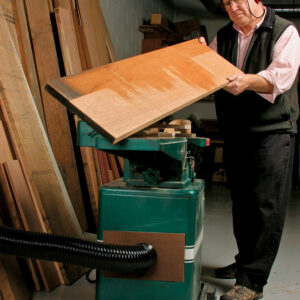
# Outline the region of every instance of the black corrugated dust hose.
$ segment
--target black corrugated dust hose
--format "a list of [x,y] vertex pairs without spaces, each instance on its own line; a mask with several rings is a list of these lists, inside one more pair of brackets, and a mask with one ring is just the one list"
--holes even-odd
[[157,255],[155,250],[150,244],[138,244],[134,246],[105,244],[100,242],[95,242],[73,238],[52,234],[19,230],[14,228],[4,226],[0,226],[0,253],[29,258],[46,260],[78,265],[93,268],[102,269],[103,271],[126,272],[142,272],[146,270],[155,263]]

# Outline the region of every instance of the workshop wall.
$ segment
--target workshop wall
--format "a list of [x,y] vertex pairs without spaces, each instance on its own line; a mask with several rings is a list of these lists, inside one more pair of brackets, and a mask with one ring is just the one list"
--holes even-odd
[[219,28],[225,25],[228,20],[225,15],[220,15],[209,12],[205,7],[200,0],[175,0],[175,7],[173,21],[177,22],[193,18],[194,17],[198,18],[200,25],[205,25],[207,30],[208,38],[209,43],[216,34]]
[[149,20],[151,13],[161,13],[172,21],[174,12],[174,0],[130,0],[99,0],[103,11],[104,16],[112,38],[113,44],[117,54],[117,58],[121,59],[133,56],[141,53],[141,41],[143,37],[142,33],[138,31],[138,27],[143,24],[143,19]]
[[[191,19],[195,17],[199,18],[199,23],[206,26],[208,41],[211,42],[219,29],[227,23],[229,19],[226,15],[219,15],[209,12],[205,7],[200,0],[120,0],[99,0],[116,50],[118,59],[134,56],[141,53],[141,41],[143,37],[142,33],[138,31],[138,27],[143,23],[143,19],[149,19],[151,13],[161,13],[166,17],[175,22]],[[186,118],[193,113],[198,118],[204,118],[215,119],[216,115],[213,101],[209,102],[203,100],[194,104],[175,114],[175,118]],[[300,31],[300,20],[299,16],[289,17],[285,17],[294,22]]]

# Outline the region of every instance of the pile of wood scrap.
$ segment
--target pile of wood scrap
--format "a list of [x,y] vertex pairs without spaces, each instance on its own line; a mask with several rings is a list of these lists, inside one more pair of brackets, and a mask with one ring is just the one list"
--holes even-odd
[[145,22],[146,24],[139,26],[139,30],[144,34],[144,38],[142,41],[142,53],[144,53],[182,42],[188,40],[200,37],[201,36],[205,37],[207,42],[207,34],[205,25],[200,25],[198,19],[196,18],[184,21],[173,23],[168,19],[161,14],[151,14],[150,22]]
[[[115,167],[123,164],[121,159],[104,153],[100,160],[97,151],[91,148],[76,148],[76,125],[78,120],[62,105],[43,89],[47,81],[66,75],[70,75],[114,61],[116,57],[98,0],[0,0],[0,159],[0,214],[1,224],[27,230],[84,238],[84,232],[95,227],[98,207],[98,189],[102,184],[122,176],[122,169]],[[78,266],[27,259],[23,261],[21,272],[15,258],[9,258],[13,263],[6,264],[8,258],[0,256],[0,299],[9,300],[28,299],[29,290],[44,290],[49,291],[61,284],[69,284],[80,277],[87,270]],[[20,281],[21,273],[27,274],[27,285],[19,283],[19,288],[15,288],[15,283]],[[83,193],[87,185],[88,194]],[[13,271],[8,269],[9,264],[13,267]],[[106,169],[101,168],[104,162]],[[95,221],[90,223],[89,218]]]
[[191,121],[189,120],[184,120],[178,119],[172,121],[168,123],[163,122],[161,123],[152,125],[149,127],[136,133],[134,136],[137,137],[150,137],[150,138],[154,137],[163,138],[168,137],[172,138],[179,137],[196,137],[196,133],[192,133]]

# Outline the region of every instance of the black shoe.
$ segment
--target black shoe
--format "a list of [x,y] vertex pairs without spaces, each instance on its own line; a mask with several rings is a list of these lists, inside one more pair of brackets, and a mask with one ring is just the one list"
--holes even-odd
[[232,264],[222,268],[219,268],[215,269],[214,273],[216,278],[225,279],[235,279],[235,275],[237,271],[237,264],[235,263]]

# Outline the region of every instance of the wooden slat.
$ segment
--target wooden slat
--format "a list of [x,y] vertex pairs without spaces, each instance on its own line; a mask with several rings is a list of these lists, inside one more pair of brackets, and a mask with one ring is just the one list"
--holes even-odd
[[[56,5],[62,5],[67,8],[59,7],[55,7],[55,12],[60,40],[60,44],[62,51],[64,66],[67,75],[72,75],[82,71],[81,59],[75,32],[75,26],[70,15],[71,5],[69,1],[63,0],[65,1],[59,0],[61,1],[56,1]],[[95,224],[97,224],[98,214],[98,190],[101,181],[100,176],[97,176],[97,166],[94,160],[94,150],[90,148],[82,147],[81,146],[80,151],[87,185],[91,207],[94,217]],[[78,119],[76,116],[73,120],[77,126]]]
[[71,75],[76,74],[82,72],[82,68],[80,58],[80,54],[78,48],[75,31],[72,20],[72,17],[67,9],[59,7],[55,9],[55,13],[56,21],[58,28],[60,43],[62,50],[63,59],[64,63],[65,71],[67,75]]
[[122,176],[124,173],[124,159],[121,157],[117,156],[118,161],[121,169],[123,173]]
[[0,119],[0,163],[4,162],[8,160],[12,160],[13,158],[13,153],[8,140],[2,121]]
[[4,223],[7,225],[12,225],[16,228],[20,229],[24,229],[24,228],[14,201],[6,175],[2,163],[0,163],[0,186],[1,206],[5,206],[8,217],[10,221],[10,224]]
[[17,262],[16,258],[12,257],[5,256],[1,254],[0,255],[0,299],[7,300],[24,300],[29,299],[29,292],[24,282],[21,271]]
[[119,170],[118,169],[116,159],[114,155],[108,153],[107,155],[111,168],[113,174],[113,178],[116,179],[120,178]]
[[100,28],[101,32],[105,37],[106,45],[108,50],[110,62],[114,62],[117,60],[117,56],[114,48],[110,33],[109,32],[100,4],[100,2],[99,1],[98,13],[98,17],[100,24]]
[[103,184],[109,183],[111,181],[109,175],[109,167],[107,158],[105,152],[101,151],[102,150],[97,150],[98,162],[100,167],[102,183]]
[[206,46],[195,40],[189,41],[103,66],[91,70],[77,75],[55,80],[49,83],[47,87],[49,91],[91,126],[114,143],[116,143],[138,131],[143,129],[165,117],[213,93],[227,84],[227,77],[241,71]]
[[[29,299],[29,292],[25,284],[21,271],[17,262],[16,258],[5,255],[0,254],[0,299],[7,300],[24,300]],[[3,226],[2,220],[0,215],[0,226]]]
[[[0,9],[0,55],[1,59],[0,70],[1,85],[0,86],[0,106],[3,112],[4,118],[9,130],[9,134],[12,139],[17,158],[20,162],[24,171],[31,193],[35,198],[42,214],[45,225],[55,233],[71,236],[82,237],[82,231],[66,189],[45,132],[39,117],[22,69],[13,44],[12,44],[8,28],[3,14]],[[67,282],[75,279],[82,274],[82,268],[75,266],[66,265]]]
[[[36,203],[34,202],[32,198],[26,182],[20,165],[17,160],[13,160],[4,163],[3,165],[9,181],[13,194],[17,206],[25,229],[36,232],[47,232],[41,215]],[[49,291],[61,284],[63,281],[58,264],[54,262],[41,261],[37,260],[37,265],[39,270],[46,290]]]
[[81,24],[79,13],[76,9],[75,6],[75,0],[54,0],[55,6],[57,8],[61,7],[67,9],[72,17],[72,21],[75,32],[78,48],[78,49],[80,56],[81,65],[83,70],[87,70],[87,64],[85,55],[84,50],[83,41],[82,41],[80,32],[82,28],[79,27],[81,27],[80,22]]
[[2,9],[4,15],[7,22],[11,37],[18,53],[18,54],[20,58],[20,55],[18,45],[18,40],[17,36],[15,23],[13,10],[12,1],[10,0],[0,0],[0,5]]
[[103,65],[109,63],[110,61],[108,50],[106,45],[106,41],[105,37],[103,33],[103,22],[101,22],[100,1],[96,0],[78,0],[78,6],[81,22],[82,28],[83,40],[85,47],[85,53],[87,61],[87,67],[91,68]]
[[[23,223],[22,222],[10,189],[10,187],[3,167],[1,163],[0,165],[0,196],[2,196],[1,201],[3,201],[3,205],[5,205],[6,206],[11,223],[12,226],[18,229],[24,229]],[[34,287],[36,291],[39,291],[43,289],[43,286],[41,280],[36,263],[36,261],[30,259],[26,259],[27,264],[33,281]]]
[[50,18],[47,0],[25,0],[30,28],[40,84],[47,128],[48,135],[55,157],[63,178],[81,226],[83,230],[87,230],[87,224],[80,185],[77,167],[73,147],[73,143],[71,135],[68,117],[66,109],[56,101],[44,90],[44,85],[50,80],[60,76],[60,72],[57,57],[55,45]]
[[24,72],[31,90],[35,103],[44,126],[46,126],[41,96],[37,73],[33,55],[31,41],[29,34],[29,32],[27,20],[24,3],[24,0],[14,0],[12,1],[14,12],[14,16],[20,54],[20,56]]
[[54,7],[53,0],[48,0],[48,6],[49,12],[53,13],[54,11]]

